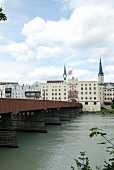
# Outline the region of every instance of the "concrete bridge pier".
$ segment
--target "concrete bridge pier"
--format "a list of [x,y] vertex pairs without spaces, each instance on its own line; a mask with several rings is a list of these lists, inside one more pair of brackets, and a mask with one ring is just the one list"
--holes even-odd
[[61,123],[59,117],[59,112],[56,108],[52,109],[53,108],[49,109],[48,109],[44,111],[44,121],[46,125],[61,125]]
[[69,110],[69,118],[76,118],[76,108],[72,107],[67,109]]
[[76,107],[73,107],[74,108],[70,108],[73,109],[73,110],[75,114],[75,116],[81,113],[79,112],[81,111],[80,108]]
[[70,116],[69,115],[70,111],[69,108],[61,108],[59,111],[59,115],[60,121],[70,121]]
[[43,116],[43,110],[33,110],[35,111],[31,111],[21,112],[17,114],[14,114],[12,118],[13,122],[13,124],[16,130],[23,131],[34,132],[45,133],[47,132],[46,127],[44,123]]
[[10,147],[17,148],[18,146],[16,134],[13,127],[11,119],[11,113],[4,113],[6,114],[1,114],[0,117],[0,146],[3,147]]
[[80,107],[76,108],[76,114],[80,114],[82,112],[82,108],[78,108]]

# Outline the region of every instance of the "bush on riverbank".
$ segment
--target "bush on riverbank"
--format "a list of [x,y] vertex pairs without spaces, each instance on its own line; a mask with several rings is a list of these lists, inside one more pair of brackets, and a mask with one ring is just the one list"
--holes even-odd
[[111,104],[112,109],[114,109],[114,103]]
[[114,108],[114,99],[113,102],[104,102],[105,105],[108,105],[112,107],[113,110]]
[[113,103],[111,102],[104,102],[105,105],[111,105]]

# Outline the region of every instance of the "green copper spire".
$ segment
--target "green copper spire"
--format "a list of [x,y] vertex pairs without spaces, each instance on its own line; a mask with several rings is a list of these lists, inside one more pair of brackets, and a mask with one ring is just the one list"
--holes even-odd
[[101,58],[100,57],[99,69],[99,73],[97,74],[101,75],[104,75],[102,68]]

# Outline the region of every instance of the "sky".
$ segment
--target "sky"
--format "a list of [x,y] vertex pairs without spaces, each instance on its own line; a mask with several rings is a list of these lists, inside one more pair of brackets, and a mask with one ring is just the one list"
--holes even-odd
[[6,15],[8,19],[7,21],[1,21],[0,24],[0,82],[17,82],[20,84],[31,84],[37,81],[41,82],[45,82],[48,80],[63,80],[64,65],[66,66],[67,74],[69,70],[73,70],[73,74],[71,76],[67,76],[67,78],[75,77],[80,81],[98,81],[99,62],[101,58],[104,75],[105,82],[114,82],[114,12],[114,0],[42,0],[0,0],[0,7],[3,7],[3,11]]

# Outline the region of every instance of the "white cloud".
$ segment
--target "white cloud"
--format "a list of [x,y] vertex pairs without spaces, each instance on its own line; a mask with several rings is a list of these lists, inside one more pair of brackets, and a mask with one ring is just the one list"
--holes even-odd
[[108,65],[110,66],[106,66],[104,70],[106,73],[110,74],[114,74],[114,65]]
[[[76,1],[77,7],[72,13],[70,19],[61,19],[57,21],[45,20],[39,17],[37,17],[27,23],[25,23],[22,32],[25,36],[25,42],[19,43],[14,42],[1,47],[2,51],[4,51],[15,57],[18,60],[27,60],[33,57],[36,52],[36,58],[44,58],[53,57],[57,54],[63,54],[63,56],[75,54],[76,58],[81,55],[84,55],[93,57],[98,58],[102,56],[109,56],[108,60],[113,56],[114,34],[114,15],[113,8],[109,6],[101,5],[101,3],[95,3],[98,1],[92,1],[88,0],[85,4],[84,1]],[[76,3],[73,0],[72,3]],[[28,54],[33,54],[31,55]]]
[[[37,46],[45,46],[45,48],[56,46],[57,48],[57,45],[64,49],[64,53],[70,49],[72,48],[71,53],[79,52],[75,55],[79,55],[81,53],[86,53],[86,55],[96,56],[103,55],[107,55],[108,51],[108,55],[112,57],[112,54],[110,54],[110,51],[112,51],[114,43],[114,24],[113,19],[114,21],[114,15],[113,8],[104,6],[98,6],[96,3],[95,5],[87,6],[81,6],[75,9],[71,15],[72,16],[68,19],[62,19],[58,21],[46,21],[41,18],[38,17],[31,21],[25,24],[24,25],[22,32],[26,37],[25,41],[29,46],[33,46],[37,48]],[[94,51],[93,53],[91,52]]]
[[10,81],[15,80],[13,81],[19,82],[17,81],[23,77],[23,75],[19,73],[13,73],[12,71],[12,75],[10,72],[10,74],[6,73],[2,73],[0,76],[0,77],[2,80],[3,81],[8,81],[6,82]]
[[6,0],[0,0],[0,6],[2,6],[4,4]]
[[[114,0],[103,1],[105,0],[64,0],[65,5],[73,10],[69,19],[63,18],[57,21],[51,20],[44,20],[43,18],[37,17],[30,21],[25,23],[22,29],[22,33],[25,37],[22,43],[12,41],[2,43],[0,47],[0,54],[9,55],[17,61],[27,61],[31,60],[38,59],[39,64],[44,62],[48,57],[54,64],[54,60],[56,57],[58,61],[58,65],[66,64],[68,68],[66,69],[73,68],[74,76],[82,80],[96,80],[97,69],[96,72],[89,71],[90,67],[89,66],[98,63],[100,56],[104,62],[107,62],[114,61],[114,52],[113,48],[114,44],[114,9],[113,11],[114,4]],[[45,67],[39,67],[39,68],[31,71],[27,71],[26,76],[26,80],[22,78],[20,73],[20,79],[25,81],[42,80],[46,79],[61,78],[63,70],[58,68],[52,67]],[[111,80],[113,72],[113,62],[111,66],[107,66],[104,71],[109,76],[106,78]],[[4,38],[0,33],[0,41]],[[75,69],[81,65],[82,69]],[[0,0],[0,4],[6,1]],[[84,67],[88,65],[88,70]]]
[[[88,5],[92,6],[90,5],[96,5],[96,3],[99,7],[99,5],[112,6],[114,5],[114,1],[112,0],[105,1],[103,0],[64,0],[64,9],[70,8],[73,9],[85,6],[90,6]],[[59,1],[61,0],[57,0]]]
[[94,72],[87,70],[81,69],[75,70],[77,69],[73,69],[73,73],[74,77],[78,78],[79,80],[80,82],[80,80],[83,81],[93,80],[95,76],[96,78],[96,75],[94,75]]
[[2,36],[0,36],[0,41],[3,41],[4,39],[4,37]]
[[43,18],[36,17],[35,19],[25,24],[24,25],[23,30],[22,28],[22,32],[26,37],[26,41],[29,45],[44,44],[49,44],[49,45],[54,42],[59,42],[64,40],[63,36],[64,36],[63,32],[65,31],[65,24],[66,24],[68,23],[64,20],[63,19],[59,21],[50,21],[48,20],[47,22],[42,19]]
[[43,58],[47,58],[56,56],[60,56],[63,52],[63,50],[59,47],[54,47],[52,48],[44,46],[39,46],[37,50],[37,52],[36,56],[38,59]]
[[26,61],[34,56],[34,52],[30,51],[28,47],[25,43],[21,43],[11,42],[9,44],[5,45],[2,46],[1,44],[0,49],[0,53],[7,53],[16,58],[16,60],[21,61]]
[[[63,80],[63,70],[64,72],[63,68],[51,67],[40,67],[40,68],[33,70],[28,74],[28,78],[39,80],[42,82],[42,81],[47,80],[52,80],[59,79]],[[94,72],[86,70],[79,70],[73,69],[73,75],[70,76],[71,78],[72,76],[79,79],[80,80],[89,80],[89,79],[93,80],[95,76],[94,73]],[[67,71],[71,70],[71,68],[67,68]],[[69,77],[69,76],[67,77],[68,79]]]
[[[0,0],[0,6],[2,6],[2,7],[7,3],[8,3],[9,0]],[[13,4],[18,2],[18,0],[10,0],[10,3],[14,3]]]
[[114,74],[109,74],[105,75],[104,79],[105,77],[104,81],[107,82],[114,82]]
[[57,76],[55,77],[60,77],[58,78],[62,77],[63,73],[63,69],[58,68],[54,67],[41,67],[32,71],[28,74],[28,77],[36,78],[40,80],[45,80],[46,78],[46,80],[50,79],[54,79],[55,75]]

